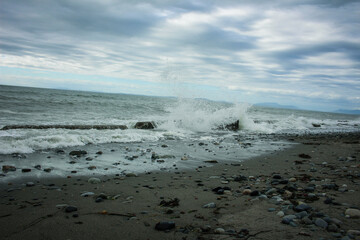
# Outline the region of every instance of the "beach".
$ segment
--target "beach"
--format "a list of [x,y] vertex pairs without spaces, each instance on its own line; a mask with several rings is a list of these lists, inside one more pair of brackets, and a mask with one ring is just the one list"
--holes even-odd
[[358,132],[348,133],[293,135],[283,135],[283,139],[293,143],[290,147],[252,158],[239,163],[221,163],[221,155],[216,156],[217,161],[201,164],[193,169],[168,172],[157,171],[139,174],[87,176],[77,177],[75,174],[58,178],[27,179],[24,172],[24,178],[14,182],[2,182],[1,189],[0,220],[3,239],[206,239],[360,239],[360,233],[360,187],[359,183],[360,136]]

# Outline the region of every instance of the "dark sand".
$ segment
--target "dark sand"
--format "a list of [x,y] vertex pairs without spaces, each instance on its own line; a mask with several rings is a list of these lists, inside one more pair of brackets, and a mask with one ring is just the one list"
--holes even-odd
[[[348,230],[360,230],[360,218],[345,216],[345,211],[350,208],[360,209],[360,133],[328,135],[285,137],[297,143],[291,148],[249,160],[241,164],[216,164],[212,167],[200,168],[193,171],[170,173],[159,172],[132,177],[100,176],[102,182],[97,184],[88,183],[89,177],[83,178],[45,179],[35,182],[35,187],[16,184],[1,186],[0,219],[1,239],[194,239],[331,239],[353,237],[359,232]],[[303,213],[307,217],[294,219],[290,224],[282,223],[282,218],[276,215],[281,210],[285,210],[285,215],[295,214],[294,208],[303,201],[312,208]],[[157,231],[154,226],[161,221],[170,221],[175,223],[175,228],[167,231]],[[59,204],[65,204],[77,207],[77,211],[67,213]],[[223,195],[211,191],[217,187],[230,187]],[[246,195],[245,187],[251,188],[252,195],[266,194],[268,199],[264,197]],[[94,201],[100,193],[109,198],[99,202]],[[203,204],[216,203],[216,208],[203,208]],[[269,200],[274,196],[279,196],[283,201],[277,204],[275,200]],[[82,192],[94,192],[94,196],[82,197]],[[162,200],[166,201],[170,206],[159,206]],[[179,199],[178,206],[171,206],[176,204],[175,198]],[[325,228],[320,225],[327,221]],[[276,188],[271,192],[267,192],[270,188]]]

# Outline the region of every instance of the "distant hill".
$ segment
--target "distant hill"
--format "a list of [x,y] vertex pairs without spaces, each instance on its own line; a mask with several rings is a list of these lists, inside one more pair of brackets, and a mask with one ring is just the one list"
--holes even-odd
[[291,109],[299,109],[298,107],[290,105],[283,105],[276,103],[258,103],[253,105],[257,106],[268,107],[272,108],[276,108]]
[[360,110],[353,110],[343,109],[339,109],[335,111],[336,113],[351,114],[356,115],[360,115]]

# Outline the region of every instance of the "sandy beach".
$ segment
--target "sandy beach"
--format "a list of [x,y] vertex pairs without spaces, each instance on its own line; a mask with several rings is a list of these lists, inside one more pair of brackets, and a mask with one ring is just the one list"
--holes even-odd
[[190,239],[360,239],[360,154],[359,133],[285,136],[283,139],[295,143],[290,148],[247,160],[241,163],[227,164],[213,163],[212,167],[199,166],[191,171],[163,172],[156,172],[141,175],[129,174],[125,176],[118,175],[79,177],[33,180],[24,178],[21,182],[4,183],[1,187],[0,222],[2,239]]

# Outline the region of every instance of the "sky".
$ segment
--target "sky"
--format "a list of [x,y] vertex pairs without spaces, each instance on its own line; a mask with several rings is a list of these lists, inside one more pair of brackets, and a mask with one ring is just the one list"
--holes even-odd
[[162,0],[145,1],[107,0],[53,0],[0,0],[0,84],[9,85],[151,95],[206,98],[214,100],[255,103],[270,102],[312,110],[331,111],[338,109],[360,109],[360,1],[332,0],[282,0],[242,0],[233,1],[191,0],[178,1]]

